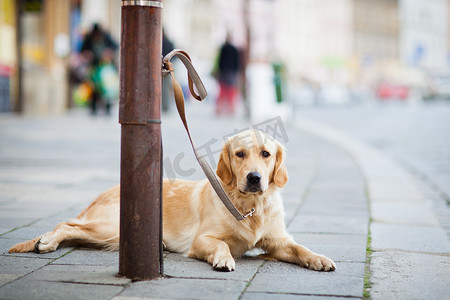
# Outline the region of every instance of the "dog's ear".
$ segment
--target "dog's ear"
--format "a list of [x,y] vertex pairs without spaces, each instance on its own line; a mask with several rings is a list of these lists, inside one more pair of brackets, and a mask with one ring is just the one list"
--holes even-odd
[[231,183],[233,178],[230,161],[229,148],[229,142],[227,142],[224,146],[220,155],[216,173],[222,181],[223,183],[227,185]]
[[285,165],[285,152],[283,146],[279,144],[278,146],[277,144],[277,150],[275,167],[274,169],[273,180],[276,186],[280,188],[284,187],[284,186],[288,180],[288,174],[287,169]]

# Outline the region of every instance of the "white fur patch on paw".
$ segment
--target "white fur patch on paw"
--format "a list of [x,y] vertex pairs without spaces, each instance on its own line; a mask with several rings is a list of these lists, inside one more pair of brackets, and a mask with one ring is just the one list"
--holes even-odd
[[42,238],[36,243],[35,248],[35,252],[40,253],[45,253],[52,252],[56,250],[58,246],[58,243],[55,242],[50,233],[47,233],[42,236]]
[[305,260],[305,267],[312,270],[321,271],[333,271],[337,268],[336,267],[335,263],[330,259],[322,255],[313,254]]
[[218,271],[230,272],[235,270],[235,262],[233,258],[231,257],[216,257],[213,262],[213,268]]

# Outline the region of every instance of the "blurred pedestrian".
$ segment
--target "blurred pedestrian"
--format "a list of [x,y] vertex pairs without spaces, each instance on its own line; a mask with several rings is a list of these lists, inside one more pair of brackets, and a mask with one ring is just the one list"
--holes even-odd
[[[170,76],[165,76],[167,77],[163,77],[162,82],[162,110],[166,112],[170,110],[170,104],[172,100],[172,91],[170,79]],[[173,50],[174,50],[174,46],[172,42],[170,40],[165,33],[164,29],[163,32],[162,51],[163,57],[165,56]]]
[[235,103],[237,95],[237,79],[240,67],[240,63],[239,52],[235,46],[231,44],[230,35],[227,35],[226,41],[221,47],[219,53],[217,64],[217,76],[219,83],[219,94],[216,103],[216,114],[220,115],[225,112],[234,113],[235,109]]
[[109,116],[112,103],[118,96],[118,79],[117,68],[114,62],[115,53],[118,48],[117,44],[107,32],[102,28],[100,24],[94,23],[90,32],[88,32],[81,46],[81,52],[90,66],[90,79],[92,83],[93,89],[91,100],[91,112],[94,116],[97,112],[97,106],[100,101],[105,103],[106,112]]

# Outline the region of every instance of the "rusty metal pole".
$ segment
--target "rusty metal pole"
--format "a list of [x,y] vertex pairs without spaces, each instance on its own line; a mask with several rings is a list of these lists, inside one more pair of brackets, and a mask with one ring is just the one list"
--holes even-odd
[[161,93],[162,27],[161,19],[162,9],[162,1],[122,1],[122,23],[120,65],[120,96],[119,119],[121,126],[121,192],[119,271],[119,275],[136,280],[150,280],[161,276],[162,269],[161,212],[162,199],[161,188],[161,123],[160,119]]

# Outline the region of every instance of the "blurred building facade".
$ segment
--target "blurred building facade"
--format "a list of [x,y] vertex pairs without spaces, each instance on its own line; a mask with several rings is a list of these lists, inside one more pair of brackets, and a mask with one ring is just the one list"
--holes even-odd
[[332,80],[341,82],[349,80],[346,67],[352,57],[354,40],[353,28],[352,0],[328,0],[320,1],[302,0],[298,1],[288,0],[280,0],[280,6],[282,18],[280,18],[280,56],[288,67],[288,71],[291,78],[298,79],[307,77],[310,81],[319,82]]
[[402,74],[402,69],[419,69],[426,72],[436,70],[449,71],[449,0],[277,0],[232,0],[228,1],[212,0],[173,0],[167,2],[164,12],[166,29],[177,44],[190,50],[194,56],[210,60],[214,59],[215,51],[224,39],[227,32],[231,32],[235,44],[242,48],[250,47],[250,62],[267,62],[282,61],[286,66],[290,78],[300,81],[306,78],[319,83],[334,82],[345,85],[359,84],[361,80],[368,84],[381,81],[387,72]]
[[0,112],[10,111],[12,102],[10,99],[14,97],[10,95],[18,88],[13,88],[13,84],[17,82],[16,80],[12,80],[17,72],[16,68],[17,60],[17,44],[16,39],[17,35],[16,8],[15,0],[0,0],[0,41],[1,45],[0,50]]
[[449,61],[449,15],[449,0],[434,0],[430,1],[414,0],[399,0],[401,26],[399,31],[400,41],[400,58],[402,63],[412,67],[417,67],[429,70],[443,71],[448,69]]
[[120,32],[120,0],[0,0],[0,37],[1,41],[0,54],[0,111],[14,111],[29,114],[51,114],[63,112],[70,106],[69,71],[69,57],[79,44],[83,34],[95,22],[101,23],[117,37]]
[[399,22],[399,12],[398,1],[394,0],[380,0],[376,1],[364,0],[355,0],[353,9],[354,13],[354,27],[353,27],[355,39],[354,50],[355,55],[359,57],[363,64],[369,64],[374,60],[398,60]]

